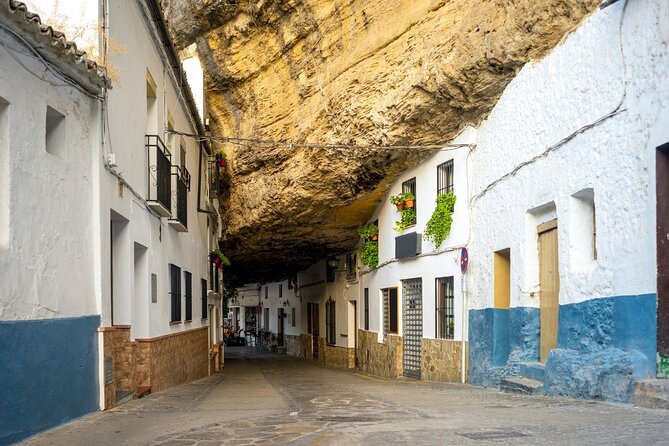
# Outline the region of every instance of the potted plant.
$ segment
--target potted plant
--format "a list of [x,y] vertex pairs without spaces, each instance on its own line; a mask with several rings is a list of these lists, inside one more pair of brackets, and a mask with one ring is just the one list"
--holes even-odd
[[224,151],[220,149],[218,149],[214,154],[217,166],[220,168],[225,168],[226,166],[226,155]]
[[373,223],[369,223],[369,224],[359,227],[357,231],[360,237],[366,240],[377,241],[378,239],[378,226]]
[[361,263],[370,268],[375,268],[378,266],[379,258],[378,259],[379,253],[378,241],[367,240],[361,249],[360,258]]
[[394,196],[392,196],[390,200],[392,204],[396,206],[398,211],[402,211],[404,207],[404,202],[403,195],[402,193]]
[[401,195],[403,195],[404,206],[407,208],[414,208],[415,202],[415,197],[412,193],[408,192],[405,193]]
[[219,269],[222,269],[224,265],[226,266],[230,266],[231,262],[230,261],[219,249],[215,249],[210,252],[210,261],[216,265]]

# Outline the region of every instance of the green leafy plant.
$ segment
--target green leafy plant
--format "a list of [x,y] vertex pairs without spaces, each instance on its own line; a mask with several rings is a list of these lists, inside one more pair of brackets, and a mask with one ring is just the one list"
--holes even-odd
[[416,223],[416,211],[412,208],[404,208],[401,212],[400,220],[396,221],[394,226],[394,230],[398,232],[402,233],[406,227],[410,226]]
[[370,240],[378,238],[378,226],[373,223],[369,223],[369,224],[359,227],[357,231],[360,237],[366,240]]
[[221,249],[215,249],[210,252],[210,261],[214,263],[220,268],[222,268],[222,266],[230,266],[231,264],[230,260],[219,250]]
[[363,246],[361,250],[360,259],[363,264],[370,268],[377,268],[379,260],[378,249],[378,242],[376,241],[367,240]]
[[438,248],[450,233],[452,222],[452,214],[454,209],[456,198],[452,191],[438,196],[436,201],[437,205],[429,221],[428,221],[425,229],[424,238],[432,242]]

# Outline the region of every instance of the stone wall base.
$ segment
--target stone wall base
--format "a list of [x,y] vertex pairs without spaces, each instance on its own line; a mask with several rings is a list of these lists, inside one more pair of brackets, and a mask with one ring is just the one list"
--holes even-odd
[[130,341],[130,326],[116,326],[114,327],[103,327],[99,329],[103,338],[103,351],[105,367],[105,392],[104,410],[116,406],[117,391],[131,391],[135,396],[163,390],[170,387],[206,377],[210,372],[221,368],[223,354],[222,345],[209,351],[208,342],[208,326],[150,339],[138,339],[134,342]]
[[355,368],[355,349],[325,344],[325,338],[319,338],[319,362],[327,367],[336,368]]
[[380,377],[391,378],[395,378],[403,374],[403,350],[402,337],[397,335],[388,335],[385,343],[378,343],[378,334],[375,332],[358,329],[358,368],[363,372]]
[[450,382],[456,383],[461,381],[461,363],[462,357],[461,353],[462,347],[461,341],[421,338],[421,380],[427,381]]

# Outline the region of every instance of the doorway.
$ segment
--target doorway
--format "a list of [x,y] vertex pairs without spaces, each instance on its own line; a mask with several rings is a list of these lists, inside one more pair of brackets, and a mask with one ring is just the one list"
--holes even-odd
[[285,313],[283,308],[278,308],[278,324],[277,345],[279,346],[283,346],[284,330]]
[[656,154],[656,226],[657,278],[657,348],[659,356],[658,375],[662,377],[669,377],[669,142],[657,148]]
[[537,226],[538,240],[539,263],[540,309],[540,362],[545,363],[551,350],[557,347],[558,320],[559,310],[559,279],[557,218]]
[[319,353],[319,349],[318,345],[319,341],[319,316],[318,303],[307,303],[307,324],[308,334],[312,334],[312,358],[317,360]]
[[421,341],[423,328],[422,325],[422,278],[407,280],[402,281],[403,300],[403,364],[404,374],[416,378],[420,378],[421,372]]

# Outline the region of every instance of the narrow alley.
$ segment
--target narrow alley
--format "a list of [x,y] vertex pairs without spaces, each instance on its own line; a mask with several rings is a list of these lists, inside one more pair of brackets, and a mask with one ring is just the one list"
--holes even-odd
[[405,378],[386,380],[365,376],[350,370],[324,368],[315,362],[243,347],[233,347],[226,350],[226,365],[223,371],[206,378],[133,401],[107,411],[95,413],[32,438],[25,444],[36,445],[99,445],[140,444],[163,445],[278,444],[307,445],[410,444],[415,445],[458,444],[669,444],[669,413],[665,410],[652,410],[617,404],[556,398],[504,394],[495,390],[456,384],[423,382]]

